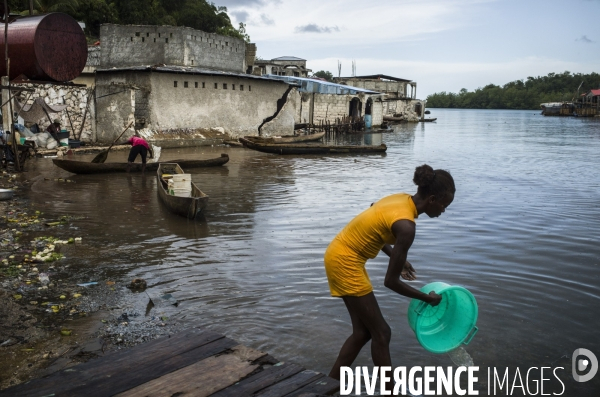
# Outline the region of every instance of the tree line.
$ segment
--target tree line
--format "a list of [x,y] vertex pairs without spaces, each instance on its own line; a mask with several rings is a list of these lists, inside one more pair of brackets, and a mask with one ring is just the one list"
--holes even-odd
[[[34,14],[41,14],[51,12],[61,12],[69,14],[78,21],[84,22],[86,26],[85,31],[89,39],[98,39],[100,30],[100,25],[104,23],[185,26],[204,31],[239,38],[249,42],[250,38],[245,29],[245,24],[240,23],[238,29],[233,26],[227,12],[227,8],[204,0],[33,0]],[[23,15],[29,15],[30,0],[8,0],[8,4],[11,14],[16,13]]]
[[566,71],[562,73],[550,73],[546,76],[529,77],[525,80],[518,80],[510,82],[502,86],[491,84],[473,91],[469,91],[463,87],[458,93],[446,92],[440,92],[427,96],[427,108],[457,108],[480,109],[539,109],[541,103],[571,101],[579,95],[593,89],[600,89],[600,74],[594,72],[589,74],[573,73]]

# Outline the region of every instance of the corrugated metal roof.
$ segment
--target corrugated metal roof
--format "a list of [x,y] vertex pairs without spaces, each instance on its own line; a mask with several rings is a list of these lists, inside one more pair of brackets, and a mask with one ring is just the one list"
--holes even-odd
[[311,92],[325,94],[334,94],[341,95],[348,94],[355,95],[359,93],[380,94],[379,92],[369,90],[356,87],[338,84],[325,81],[299,77],[289,76],[266,75],[267,77],[284,81],[290,84],[295,83],[300,85],[299,92]]
[[344,79],[348,80],[353,79],[365,79],[378,80],[383,79],[400,82],[410,82],[413,80],[409,80],[395,77],[381,74],[377,74],[375,75],[358,76],[344,77],[338,77],[335,79]]
[[600,95],[600,89],[592,89],[591,92],[593,96],[597,96]]
[[105,69],[97,69],[96,73],[105,73],[127,71],[155,72],[168,73],[194,74],[205,75],[222,76],[243,78],[259,80],[264,80],[281,82],[293,85],[299,86],[299,84],[291,82],[283,81],[279,79],[272,78],[270,75],[264,76],[258,76],[250,74],[229,72],[217,70],[180,66],[152,65],[144,65],[142,66],[135,66],[116,68],[116,67]]

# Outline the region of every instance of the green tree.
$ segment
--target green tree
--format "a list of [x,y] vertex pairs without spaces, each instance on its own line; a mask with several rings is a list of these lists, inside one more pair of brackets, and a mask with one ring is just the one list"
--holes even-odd
[[313,74],[313,76],[317,77],[322,78],[330,82],[333,82],[333,75],[331,72],[322,70]]
[[100,29],[100,25],[104,23],[114,23],[118,22],[118,15],[114,3],[109,4],[104,0],[79,0],[79,5],[76,12],[73,15],[75,19],[85,22],[86,26],[86,33],[90,36],[95,37],[99,37]]
[[600,86],[600,74],[596,73],[584,74],[566,71],[562,73],[550,73],[546,76],[536,77],[529,76],[526,80],[518,80],[507,83],[501,87],[491,84],[470,92],[463,88],[458,94],[443,92],[432,94],[427,97],[427,107],[450,108],[501,109],[539,109],[539,105],[544,102],[571,101],[578,93],[578,86],[582,84],[579,94]]

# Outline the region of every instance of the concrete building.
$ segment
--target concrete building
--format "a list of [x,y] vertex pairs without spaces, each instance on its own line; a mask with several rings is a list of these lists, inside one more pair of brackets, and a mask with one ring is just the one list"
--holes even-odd
[[295,77],[307,77],[309,72],[313,71],[306,68],[306,60],[296,57],[288,56],[281,57],[269,60],[255,60],[254,65],[256,68],[260,68],[261,74],[266,75],[290,76]]
[[291,84],[295,84],[299,86],[297,90],[295,122],[301,123],[319,124],[326,121],[334,123],[336,119],[350,116],[361,117],[367,114],[372,115],[372,126],[379,126],[383,121],[383,102],[385,98],[384,94],[368,89],[307,78],[271,75],[266,77],[283,80]]
[[100,66],[105,69],[114,67],[119,68],[131,66],[150,65],[162,65],[184,66],[213,69],[238,73],[246,73],[246,42],[240,39],[201,31],[186,27],[160,26],[125,25],[103,24],[100,29],[101,53]]
[[211,143],[210,137],[224,139],[249,135],[259,135],[259,129],[265,135],[293,133],[296,110],[296,88],[284,81],[246,74],[178,66],[134,66],[96,70],[96,77],[97,139],[101,142],[111,142],[131,121],[135,121],[135,129],[151,141],[163,147],[170,147],[183,145],[192,146]]
[[383,116],[400,117],[407,121],[411,121],[415,122],[424,117],[426,101],[417,99],[416,94],[417,83],[410,80],[398,78],[386,75],[378,74],[378,75],[343,77],[334,78],[334,82],[347,85],[379,92],[386,94],[386,98],[383,101]]
[[73,83],[78,84],[83,84],[89,87],[93,87],[95,84],[95,73],[96,69],[100,66],[100,49],[101,51],[100,45],[88,46],[88,55],[85,67],[79,76],[73,80]]

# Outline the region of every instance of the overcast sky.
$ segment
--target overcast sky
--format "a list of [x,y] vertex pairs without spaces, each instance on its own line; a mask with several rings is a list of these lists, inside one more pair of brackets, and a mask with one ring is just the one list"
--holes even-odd
[[376,1],[354,0],[214,0],[215,4],[226,6],[235,26],[240,22],[246,22],[251,41],[257,43],[258,55],[266,60],[282,56],[296,56],[307,60],[307,67],[314,71],[327,70],[337,76],[338,59],[342,65],[341,74],[348,77],[351,73],[352,61],[356,62],[356,75],[384,74],[417,81],[417,97],[423,99],[430,94],[443,91],[457,92],[462,88],[473,90],[491,83],[501,85],[511,81],[566,71],[585,73],[600,72],[600,0],[382,0]]

